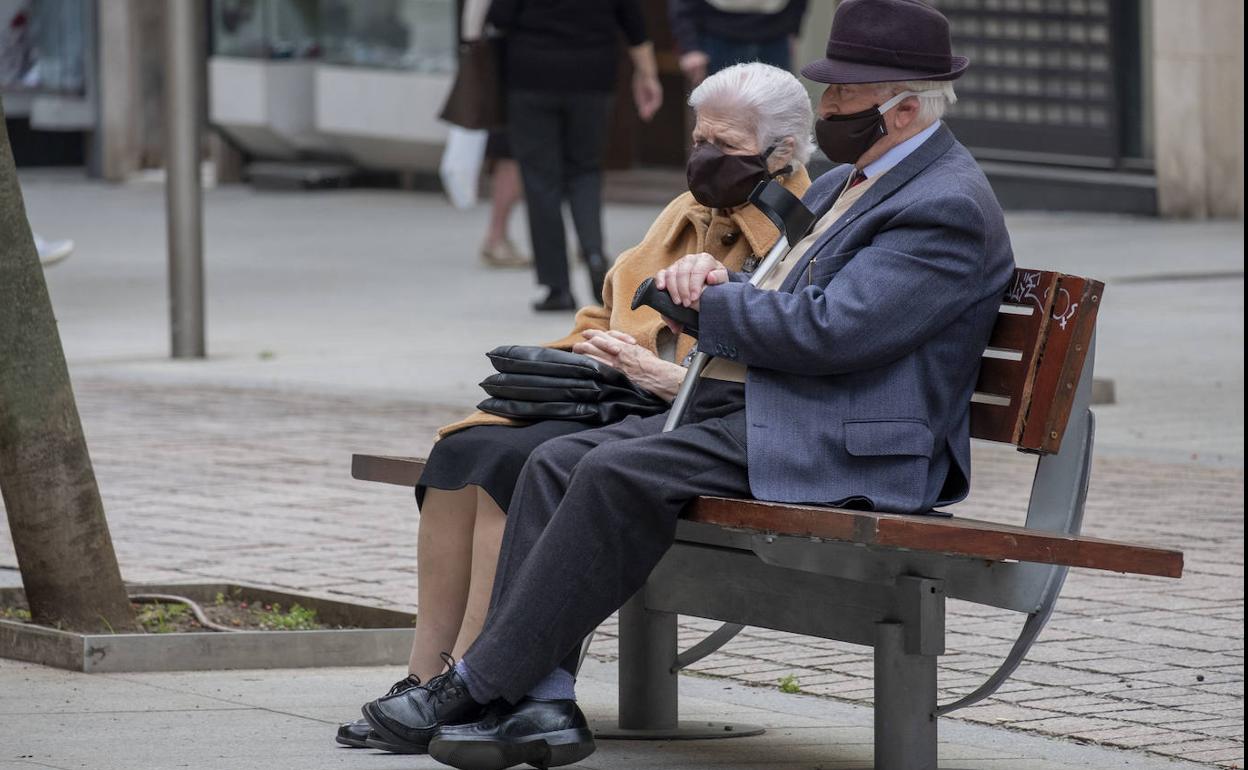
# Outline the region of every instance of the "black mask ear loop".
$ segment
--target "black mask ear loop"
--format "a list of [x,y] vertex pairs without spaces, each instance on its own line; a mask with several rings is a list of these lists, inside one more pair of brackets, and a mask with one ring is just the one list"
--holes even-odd
[[[779,176],[783,176],[792,173],[793,169],[793,165],[789,164],[773,172],[769,172],[769,177],[773,179]],[[766,162],[770,155],[774,152],[779,143],[774,143],[761,154],[762,159]]]

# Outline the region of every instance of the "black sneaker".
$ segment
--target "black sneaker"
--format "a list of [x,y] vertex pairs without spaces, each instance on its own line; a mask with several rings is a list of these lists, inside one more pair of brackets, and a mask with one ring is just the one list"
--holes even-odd
[[442,727],[429,744],[429,754],[438,761],[461,770],[500,770],[526,763],[542,769],[572,764],[592,755],[596,747],[586,719],[574,700],[545,701],[526,698],[514,706],[498,701],[478,722]]
[[[365,748],[370,746],[367,742],[372,729],[365,719],[358,719],[352,722],[341,724],[337,730],[336,743],[352,748]],[[412,673],[407,676],[394,684],[389,690],[387,695],[393,695],[421,685],[421,679]]]
[[362,708],[363,714],[375,733],[376,742],[370,737],[367,745],[399,753],[425,753],[430,740],[439,728],[447,725],[479,719],[485,707],[472,699],[464,682],[454,668],[454,661],[447,656],[448,670],[425,684],[383,697],[367,704]]

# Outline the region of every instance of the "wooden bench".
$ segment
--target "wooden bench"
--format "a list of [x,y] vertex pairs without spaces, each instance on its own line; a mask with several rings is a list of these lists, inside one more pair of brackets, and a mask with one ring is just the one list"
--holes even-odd
[[[1070,566],[1176,578],[1182,573],[1182,555],[1178,551],[1080,536],[1093,446],[1094,418],[1089,409],[1096,317],[1104,286],[1101,282],[1052,272],[1017,269],[982,362],[971,414],[971,436],[1039,455],[1024,527],[971,519],[902,515],[700,497],[679,524],[676,543],[652,573],[645,587],[620,610],[619,729],[600,731],[602,737],[717,737],[756,734],[760,729],[730,725],[682,724],[678,720],[677,671],[717,650],[745,626],[757,626],[872,646],[875,654],[875,767],[890,770],[929,770],[937,765],[937,718],[990,696],[1020,664],[1051,614]],[[937,704],[936,657],[944,653],[945,600],[951,597],[1024,614],[1020,635],[997,671],[977,689],[953,703]],[[358,479],[414,486],[423,467],[423,459],[355,455],[351,473]],[[680,613],[724,622],[720,628],[685,652],[678,652],[676,619]]]

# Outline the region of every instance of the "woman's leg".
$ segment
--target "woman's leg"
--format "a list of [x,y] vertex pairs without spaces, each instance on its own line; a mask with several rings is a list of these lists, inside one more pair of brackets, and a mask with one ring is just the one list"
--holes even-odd
[[421,509],[417,549],[418,571],[418,617],[408,670],[425,681],[442,672],[444,666],[440,654],[451,651],[464,620],[472,569],[474,520],[476,516],[478,487],[467,486],[458,490],[427,489]]
[[477,638],[483,625],[489,608],[500,547],[506,523],[506,514],[483,489],[477,488],[477,515],[473,534],[471,579],[466,608],[452,655],[458,659]]
[[508,225],[512,211],[523,195],[519,167],[515,160],[508,158],[496,159],[491,179],[491,193],[492,203],[490,223],[484,246],[487,249],[508,240]]

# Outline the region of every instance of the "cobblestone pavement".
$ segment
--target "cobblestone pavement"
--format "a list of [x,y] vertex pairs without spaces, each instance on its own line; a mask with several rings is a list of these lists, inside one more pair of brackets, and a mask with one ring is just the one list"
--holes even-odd
[[[77,379],[78,400],[123,572],[129,581],[214,579],[249,582],[411,609],[417,592],[414,550],[418,517],[411,496],[402,489],[355,482],[348,477],[351,452],[418,454],[428,449],[433,428],[457,415],[456,410],[370,396],[350,398],[184,384],[153,385],[91,376]],[[1187,554],[1186,575],[1178,581],[1072,571],[1058,610],[1029,659],[997,696],[955,718],[1238,768],[1244,761],[1243,556],[1244,477],[1242,468],[1179,462],[1104,451],[1095,462],[1085,533],[1182,548]],[[748,629],[722,651],[693,666],[697,674],[773,688],[783,676],[793,675],[803,692],[863,703],[871,698],[872,663],[869,649],[759,629]],[[943,700],[971,690],[994,668],[1018,632],[1019,616],[953,602],[950,607],[948,649],[939,670]],[[1021,521],[1033,460],[992,446],[975,447],[975,493],[955,513]],[[615,656],[614,623],[605,623],[591,653],[606,660]],[[684,641],[691,642],[714,625],[691,619],[681,624]],[[0,522],[0,566],[16,565],[5,525]]]

